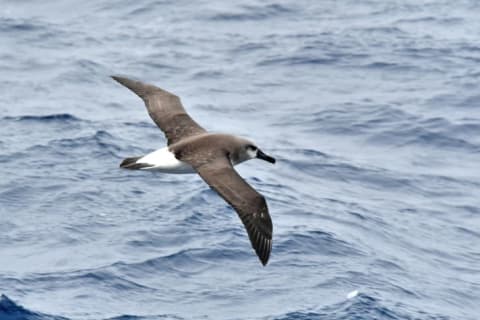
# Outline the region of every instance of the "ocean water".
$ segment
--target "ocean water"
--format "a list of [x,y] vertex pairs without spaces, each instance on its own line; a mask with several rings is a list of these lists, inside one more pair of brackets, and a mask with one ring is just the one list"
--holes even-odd
[[[422,319],[480,319],[480,3],[476,1],[349,1],[195,1],[129,0],[107,1],[1,0],[0,17],[0,319],[143,319]],[[274,226],[273,248],[269,264],[262,268],[234,211],[196,175],[177,175],[119,170],[122,158],[144,154],[165,145],[165,138],[149,118],[140,99],[108,77],[114,73],[153,83],[179,95],[192,117],[209,130],[237,134],[254,140],[263,150],[277,158],[275,166],[262,161],[251,161],[236,167],[243,177],[267,198]]]

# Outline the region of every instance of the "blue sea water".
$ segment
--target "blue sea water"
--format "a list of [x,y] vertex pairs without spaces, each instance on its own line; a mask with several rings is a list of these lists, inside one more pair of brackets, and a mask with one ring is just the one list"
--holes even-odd
[[[345,1],[195,1],[130,0],[108,1],[1,0],[0,17],[0,319],[122,319],[422,319],[480,319],[480,3],[476,1],[377,0]],[[163,146],[166,139],[149,118],[140,99],[108,77],[118,73],[151,82],[178,94],[191,115],[208,130],[245,135],[278,160],[274,166],[262,161],[249,161],[236,169],[267,198],[274,226],[274,242],[270,263],[262,268],[234,211],[195,175],[170,175],[120,170],[118,166],[123,158],[142,154]]]

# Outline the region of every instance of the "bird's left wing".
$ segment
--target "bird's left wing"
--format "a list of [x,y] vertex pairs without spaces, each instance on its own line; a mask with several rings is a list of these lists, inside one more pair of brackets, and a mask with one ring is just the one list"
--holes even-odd
[[209,186],[214,190],[236,210],[246,229],[253,248],[263,265],[267,264],[270,254],[272,246],[272,224],[265,198],[248,184],[234,169],[226,156],[219,156],[211,161],[196,167],[194,163],[192,165]]

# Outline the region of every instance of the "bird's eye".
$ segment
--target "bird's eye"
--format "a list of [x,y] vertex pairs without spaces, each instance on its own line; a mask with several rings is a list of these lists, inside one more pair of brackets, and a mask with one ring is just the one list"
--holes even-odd
[[249,145],[248,144],[247,149],[254,151],[258,150],[257,149],[257,147],[253,145]]

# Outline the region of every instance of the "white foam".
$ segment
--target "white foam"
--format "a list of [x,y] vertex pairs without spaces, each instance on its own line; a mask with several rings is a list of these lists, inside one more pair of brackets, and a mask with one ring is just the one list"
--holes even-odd
[[351,299],[355,297],[359,294],[359,291],[358,290],[354,290],[347,294],[347,299]]

